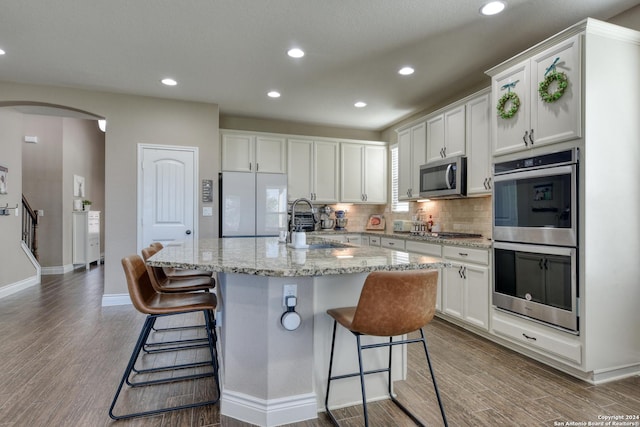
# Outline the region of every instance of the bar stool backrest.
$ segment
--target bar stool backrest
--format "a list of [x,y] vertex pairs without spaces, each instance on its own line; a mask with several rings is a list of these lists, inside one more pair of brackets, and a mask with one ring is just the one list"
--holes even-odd
[[154,242],[150,244],[150,247],[152,247],[159,251],[165,247],[159,242]]
[[150,314],[146,302],[151,300],[156,294],[156,292],[152,285],[144,262],[139,255],[131,255],[122,259],[122,264],[127,282],[130,297],[135,308],[142,313],[146,314]]
[[435,312],[438,270],[416,270],[418,271],[372,272],[367,276],[358,302],[351,326],[351,330],[362,334],[378,336],[393,336],[402,335],[420,329],[433,319]]
[[[146,265],[147,270],[153,287],[157,292],[162,292],[162,288],[169,280],[163,268]],[[142,256],[145,262],[152,256],[156,254],[160,250],[150,246],[150,247],[142,249]]]

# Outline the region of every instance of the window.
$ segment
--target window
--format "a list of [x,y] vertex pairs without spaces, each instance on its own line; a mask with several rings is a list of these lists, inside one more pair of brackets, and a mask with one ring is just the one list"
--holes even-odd
[[391,202],[392,206],[391,207],[392,212],[409,212],[409,202],[398,202],[399,170],[399,166],[398,145],[396,144],[391,147],[391,160],[392,164],[391,169],[391,188],[392,186],[391,193],[392,198]]

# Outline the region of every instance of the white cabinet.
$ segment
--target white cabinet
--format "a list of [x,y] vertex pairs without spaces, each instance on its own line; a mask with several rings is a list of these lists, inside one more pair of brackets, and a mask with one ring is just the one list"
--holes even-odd
[[405,241],[402,239],[398,239],[392,238],[382,237],[380,243],[381,247],[384,247],[392,249],[400,250],[404,250],[405,248]]
[[468,159],[467,164],[467,195],[491,194],[492,182],[492,165],[490,125],[490,92],[487,90],[481,94],[469,100],[466,104],[466,124],[467,130],[466,134],[467,154]]
[[[510,90],[516,93],[520,100],[520,108],[511,118],[502,118],[496,114],[493,115],[492,124],[494,136],[493,155],[500,155],[554,143],[580,138],[582,134],[582,108],[581,35],[575,35],[494,75],[491,69],[488,73],[492,76],[492,91],[495,104]],[[549,103],[543,101],[538,93],[539,83],[545,80],[545,73],[555,63],[556,71],[565,73],[568,79],[568,86],[560,99]],[[556,82],[551,84],[549,91],[553,92],[557,89]],[[504,109],[509,110],[512,104],[508,102]]]
[[405,200],[414,199],[419,197],[419,167],[426,162],[426,123],[422,122],[409,128],[398,131],[398,200]]
[[362,235],[358,234],[349,234],[345,236],[345,242],[349,244],[360,246],[364,245],[363,244],[363,240]]
[[288,139],[288,197],[290,201],[302,197],[308,198],[314,202],[335,203],[339,201],[338,192],[339,184],[339,143],[332,141],[319,141],[304,139]]
[[465,121],[465,104],[449,108],[443,112],[427,119],[426,125],[427,163],[449,157],[464,155],[466,146],[465,133],[466,122]]
[[376,236],[370,235],[369,238],[369,246],[380,246],[381,242],[381,238],[380,236]]
[[387,148],[383,145],[378,145],[347,143],[341,143],[341,155],[340,159],[341,171],[341,202],[350,203],[370,203],[383,204],[387,203]]
[[484,330],[489,330],[490,286],[489,251],[482,249],[476,249],[457,246],[443,246],[443,257],[452,263],[452,267],[443,269],[442,296],[442,304],[444,313],[462,320],[474,326]]
[[[405,249],[410,252],[413,252],[440,258],[442,257],[442,246],[439,244],[412,241],[408,239],[405,243]],[[443,276],[442,268],[440,268],[438,277],[437,286],[436,309],[438,311],[442,311],[442,274]]]
[[223,171],[255,172],[272,173],[286,173],[286,140],[282,137],[268,135],[236,133],[232,132],[221,132],[222,166]]
[[78,212],[73,212],[72,223],[72,264],[84,264],[88,271],[92,262],[99,262],[101,257],[100,252],[100,211],[82,211]]

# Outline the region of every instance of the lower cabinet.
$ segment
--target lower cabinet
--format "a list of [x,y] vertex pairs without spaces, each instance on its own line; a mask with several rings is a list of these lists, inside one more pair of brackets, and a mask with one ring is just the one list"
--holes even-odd
[[446,314],[460,319],[483,330],[489,330],[490,286],[489,251],[481,249],[474,249],[456,246],[443,246],[443,257],[452,263],[452,267],[443,269],[442,280],[442,312]]
[[[405,249],[410,252],[420,253],[421,254],[433,256],[438,258],[442,258],[442,246],[438,244],[419,242],[407,240],[405,243]],[[440,312],[442,311],[442,283],[443,269],[439,269],[437,288],[436,306],[436,310]]]

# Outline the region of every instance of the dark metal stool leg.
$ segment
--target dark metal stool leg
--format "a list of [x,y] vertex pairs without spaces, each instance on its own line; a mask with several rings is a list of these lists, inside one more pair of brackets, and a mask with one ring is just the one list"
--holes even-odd
[[426,341],[423,330],[421,327],[420,332],[425,353],[427,360],[436,395],[441,413],[442,417],[445,427],[449,426],[448,425],[443,405],[438,389],[431,362],[427,347]]
[[333,331],[332,336],[330,357],[327,387],[325,398],[325,409],[333,424],[339,426],[337,421],[330,410],[328,405],[330,386],[332,378],[332,372],[334,351],[336,332],[337,323],[334,319]]
[[368,427],[368,416],[366,400],[365,386],[364,377],[364,373],[362,359],[362,352],[360,334],[355,334],[356,336],[358,354],[359,370],[360,379],[363,404],[363,408],[365,427]]

